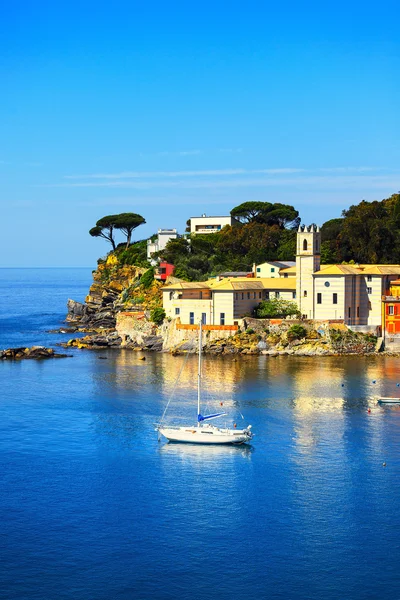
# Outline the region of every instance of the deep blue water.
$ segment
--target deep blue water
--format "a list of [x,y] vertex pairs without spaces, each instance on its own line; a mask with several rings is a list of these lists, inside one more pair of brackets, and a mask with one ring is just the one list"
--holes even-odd
[[[200,447],[159,443],[153,427],[173,390],[184,358],[158,354],[141,359],[140,352],[116,351],[73,351],[71,358],[40,362],[0,363],[0,560],[0,597],[14,599],[208,599],[256,598],[281,599],[357,599],[398,598],[400,579],[400,497],[399,493],[400,409],[376,406],[374,394],[395,394],[400,377],[400,364],[397,358],[290,358],[243,357],[239,360],[205,357],[205,388],[211,390],[210,403],[222,401],[233,419],[241,421],[239,409],[256,433],[252,448]],[[63,337],[45,332],[60,325],[68,296],[82,301],[90,282],[90,270],[0,270],[0,347],[43,343],[50,346]],[[188,357],[168,413],[191,418],[195,411],[196,357]]]

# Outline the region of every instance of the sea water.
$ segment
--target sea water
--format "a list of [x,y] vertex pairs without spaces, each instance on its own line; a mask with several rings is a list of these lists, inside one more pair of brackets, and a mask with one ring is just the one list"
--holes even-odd
[[[73,349],[65,359],[0,363],[0,598],[15,599],[220,599],[245,598],[302,599],[367,599],[399,597],[400,565],[400,407],[378,407],[375,396],[399,394],[400,366],[398,358],[378,357],[242,357],[238,359],[204,356],[204,401],[211,410],[224,406],[227,425],[252,423],[255,436],[251,446],[232,447],[194,446],[159,442],[154,427],[169,400],[167,418],[177,422],[195,422],[197,358],[156,354],[143,354],[130,351]],[[90,283],[90,270],[0,270],[0,347],[40,344],[52,346],[69,336],[46,333],[62,325],[68,296],[82,301]]]

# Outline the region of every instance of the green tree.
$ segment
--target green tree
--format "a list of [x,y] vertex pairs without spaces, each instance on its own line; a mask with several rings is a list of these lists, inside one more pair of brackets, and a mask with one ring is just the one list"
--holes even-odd
[[296,303],[281,299],[277,298],[273,298],[273,299],[260,302],[255,311],[255,316],[258,318],[285,318],[288,316],[300,316],[300,313],[296,304]]
[[241,204],[231,210],[230,214],[238,220],[243,223],[247,223],[254,222],[256,218],[260,213],[263,209],[267,203],[259,201],[248,201]]
[[160,307],[155,307],[157,308],[152,309],[150,313],[150,320],[155,323],[155,324],[160,325],[162,324],[166,316],[165,310],[164,309]]
[[190,246],[188,240],[185,238],[177,238],[175,239],[170,239],[167,244],[164,250],[161,251],[160,254],[165,261],[176,266],[177,266],[182,259],[187,257],[190,250]]
[[140,225],[146,223],[145,219],[141,215],[134,213],[122,213],[117,215],[114,224],[114,228],[120,230],[125,234],[127,239],[126,248],[130,246],[132,232]]
[[115,251],[116,247],[113,235],[114,230],[116,227],[116,221],[119,215],[109,215],[103,217],[96,222],[96,226],[90,229],[89,234],[94,237],[101,237],[105,239],[110,242],[114,251]]
[[239,205],[231,210],[231,215],[241,222],[246,224],[256,222],[271,226],[276,225],[282,228],[297,228],[300,222],[299,213],[293,206],[279,203],[273,203],[257,201],[249,201]]
[[271,203],[263,203],[267,206],[264,207],[256,218],[257,221],[272,226],[277,225],[282,229],[286,228],[293,229],[297,229],[300,223],[299,213],[293,206],[279,203],[269,204]]

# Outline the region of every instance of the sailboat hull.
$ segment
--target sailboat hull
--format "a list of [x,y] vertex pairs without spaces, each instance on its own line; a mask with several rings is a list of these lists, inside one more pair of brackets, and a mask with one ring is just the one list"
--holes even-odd
[[239,430],[235,429],[223,429],[211,426],[199,427],[161,427],[158,429],[161,434],[171,442],[175,442],[197,444],[223,444],[238,445],[250,442],[252,435],[250,429]]

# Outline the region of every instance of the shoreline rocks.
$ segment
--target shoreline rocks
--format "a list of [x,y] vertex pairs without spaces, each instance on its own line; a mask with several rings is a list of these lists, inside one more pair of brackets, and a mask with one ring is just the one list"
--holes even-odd
[[69,357],[70,355],[55,352],[52,348],[48,348],[41,346],[34,346],[30,347],[26,347],[10,348],[0,351],[0,360],[13,360],[32,359],[39,360],[53,358],[60,358]]

